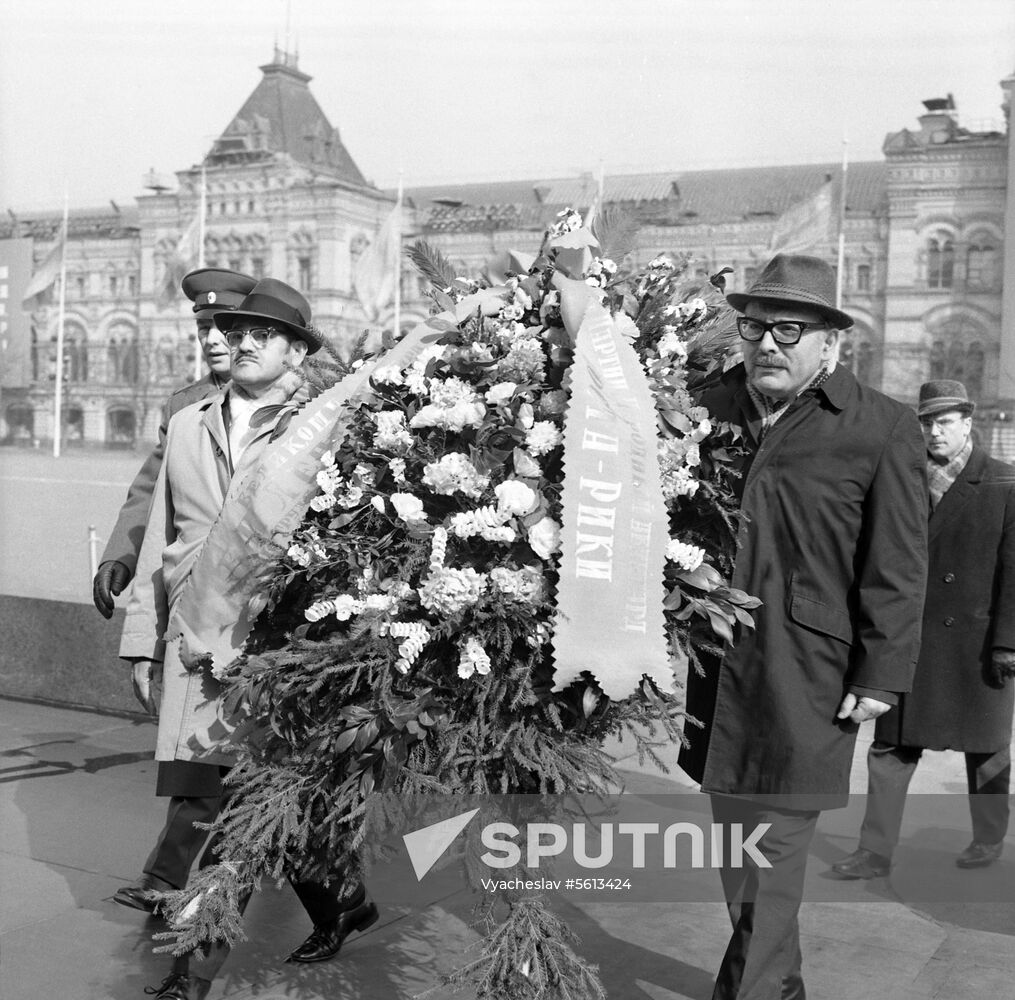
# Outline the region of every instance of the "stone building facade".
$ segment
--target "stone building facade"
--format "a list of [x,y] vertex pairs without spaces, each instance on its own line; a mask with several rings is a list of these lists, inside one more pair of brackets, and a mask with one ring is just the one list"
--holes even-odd
[[[366,180],[315,98],[294,57],[277,49],[257,86],[201,162],[162,182],[154,176],[134,206],[70,212],[66,253],[63,435],[67,442],[138,446],[154,438],[161,403],[173,389],[194,378],[197,361],[191,305],[179,294],[178,277],[196,263],[203,201],[204,263],[282,278],[308,294],[318,324],[338,346],[394,322],[391,301],[365,302],[359,279],[383,241],[397,198]],[[1005,240],[1015,240],[1011,129],[1006,125],[964,128],[951,98],[926,101],[917,126],[887,135],[883,160],[850,164],[845,176],[843,307],[857,318],[840,356],[862,380],[911,403],[921,382],[931,377],[960,377],[977,400],[994,451],[1015,452],[1006,420],[1015,403],[1015,280],[1004,285]],[[645,263],[661,251],[686,256],[701,277],[731,266],[730,288],[746,287],[776,247],[805,238],[807,250],[836,262],[844,179],[839,163],[726,170],[678,171],[605,178],[604,202],[621,206],[641,223],[634,263]],[[503,249],[536,250],[547,222],[564,206],[587,207],[596,195],[597,183],[588,176],[406,189],[399,225],[403,245],[423,236],[467,272],[478,273],[490,257]],[[13,320],[0,357],[0,440],[17,443],[52,438],[58,306],[55,286],[26,304],[19,346]],[[34,268],[42,268],[60,234],[61,212],[53,211],[0,222],[0,247],[30,240]],[[427,315],[420,280],[407,268],[401,278],[403,328]],[[1015,77],[1002,82],[1006,120]],[[3,363],[9,350],[27,360],[20,364]],[[13,311],[19,290],[11,287],[6,308]]]

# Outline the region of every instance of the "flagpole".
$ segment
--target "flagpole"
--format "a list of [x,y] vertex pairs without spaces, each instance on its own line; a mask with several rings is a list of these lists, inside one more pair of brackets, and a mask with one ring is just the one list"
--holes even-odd
[[65,188],[65,198],[62,227],[62,241],[58,314],[56,360],[54,403],[53,457],[60,457],[62,429],[62,404],[65,304],[66,276],[66,260],[69,208],[69,193]]
[[[202,163],[201,174],[199,211],[198,254],[198,267],[205,267],[204,247],[205,243],[206,219],[206,167]],[[195,337],[195,354],[194,381],[200,381],[203,375],[202,359],[203,360],[201,347],[199,339]]]
[[393,336],[396,341],[400,336],[401,290],[400,274],[401,266],[401,232],[403,193],[403,172],[399,171],[399,175],[397,195],[395,210],[395,220],[393,237],[394,269],[394,305]]
[[841,185],[838,224],[838,244],[836,278],[836,308],[841,310],[844,278],[845,246],[845,221],[848,163],[848,142],[844,135],[843,142],[843,154],[841,178]]

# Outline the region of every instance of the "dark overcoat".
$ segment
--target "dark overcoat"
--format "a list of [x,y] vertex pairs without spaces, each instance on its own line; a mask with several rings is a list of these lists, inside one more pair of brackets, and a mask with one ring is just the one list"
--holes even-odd
[[828,808],[846,803],[857,724],[835,719],[844,694],[908,691],[917,658],[927,559],[927,497],[924,442],[913,410],[860,383],[841,365],[818,389],[798,397],[761,440],[758,417],[748,396],[742,364],[700,398],[717,420],[731,421],[743,428],[749,445],[738,490],[747,523],[741,528],[733,584],[761,599],[754,630],[745,630],[704,678],[692,672],[688,684],[688,713],[705,723],[705,729],[685,727],[691,745],[681,751],[680,764],[707,792],[779,797],[785,807]]
[[[101,561],[119,561],[128,567],[131,577],[135,573],[155,486],[163,461],[168,424],[173,415],[186,407],[221,391],[220,384],[210,372],[205,378],[180,388],[169,397],[162,410],[156,446],[145,461],[129,487],[127,497],[108,540]],[[162,761],[157,764],[156,796],[212,797],[222,794],[218,766],[186,761]]]
[[1015,688],[1011,682],[999,690],[989,685],[987,672],[993,647],[1015,650],[1015,468],[990,458],[980,447],[974,447],[968,463],[931,514],[929,524],[929,571],[920,653],[912,690],[901,699],[898,707],[877,720],[876,739],[897,745],[989,753],[1008,747],[1011,737]]

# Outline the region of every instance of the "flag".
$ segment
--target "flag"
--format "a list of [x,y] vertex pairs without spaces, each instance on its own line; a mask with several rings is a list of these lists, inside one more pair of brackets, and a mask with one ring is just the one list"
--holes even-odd
[[397,204],[381,226],[373,242],[363,251],[354,265],[352,279],[353,289],[367,319],[374,323],[378,322],[386,306],[392,301],[395,291],[396,254],[400,254],[400,224],[401,204]]
[[770,253],[806,253],[829,241],[831,237],[832,223],[832,180],[827,180],[814,194],[790,206],[776,221],[769,246]]
[[61,270],[63,253],[65,241],[65,229],[61,228],[58,237],[42,262],[34,272],[25,289],[22,302],[23,309],[30,312],[39,304],[38,299],[55,284]]
[[186,274],[197,266],[201,253],[200,237],[201,225],[201,213],[198,211],[177,242],[174,248],[167,256],[161,284],[158,293],[159,304],[165,306],[173,302],[181,292],[180,283]]

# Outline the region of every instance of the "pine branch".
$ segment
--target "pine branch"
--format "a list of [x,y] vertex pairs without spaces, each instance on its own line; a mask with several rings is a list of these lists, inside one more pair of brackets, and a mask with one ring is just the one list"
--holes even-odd
[[456,270],[447,258],[442,254],[440,250],[422,239],[418,239],[406,249],[405,253],[417,269],[430,283],[436,291],[442,292],[448,289],[458,277]]

